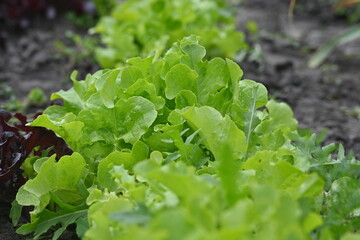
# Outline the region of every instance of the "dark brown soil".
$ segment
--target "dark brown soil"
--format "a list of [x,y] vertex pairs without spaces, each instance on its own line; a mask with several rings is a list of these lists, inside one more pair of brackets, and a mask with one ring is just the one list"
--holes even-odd
[[[73,70],[79,70],[81,77],[98,69],[97,65],[93,63],[91,59],[81,59],[81,62],[75,61],[78,49],[73,45],[75,45],[66,35],[70,32],[76,33],[82,35],[86,34],[87,30],[76,26],[62,15],[55,20],[41,19],[36,19],[28,29],[7,32],[8,37],[5,42],[5,48],[0,48],[0,85],[10,87],[16,95],[19,100],[24,100],[33,88],[40,88],[49,96],[54,92],[64,88],[69,88],[71,84],[69,77]],[[70,55],[64,55],[62,49],[56,46],[56,42],[62,42],[74,50]],[[4,105],[7,97],[0,90],[0,106]]]
[[[260,31],[257,42],[261,48],[261,55],[264,59],[260,64],[253,62],[240,63],[246,78],[259,81],[266,85],[272,97],[289,104],[293,109],[300,127],[309,128],[319,133],[324,127],[329,130],[326,142],[338,142],[344,145],[347,151],[353,150],[360,157],[360,120],[356,115],[354,109],[360,106],[360,39],[336,49],[323,66],[317,69],[309,69],[306,64],[312,53],[323,44],[351,26],[342,19],[336,18],[331,11],[331,5],[320,5],[319,1],[311,0],[297,1],[302,3],[296,8],[293,23],[289,22],[287,14],[289,1],[277,0],[266,1],[262,0],[248,0],[238,8],[238,28],[244,30],[245,22],[252,20],[258,24]],[[75,64],[67,57],[56,57],[55,39],[65,41],[64,33],[69,30],[83,34],[84,30],[79,29],[64,18],[60,18],[54,21],[36,22],[33,27],[25,32],[10,35],[5,49],[0,50],[0,82],[11,87],[19,99],[24,99],[31,89],[37,87],[42,88],[48,95],[57,90],[70,87],[69,75],[73,69],[79,69],[82,75],[94,72],[98,67],[86,60],[80,64]],[[16,235],[8,217],[9,209],[9,204],[0,203],[0,240],[25,239]],[[6,99],[0,92],[0,107]]]
[[9,204],[2,202],[0,202],[0,239],[7,240],[15,240],[26,239],[24,236],[16,234],[11,222],[10,218],[8,217],[9,213]]
[[329,130],[326,142],[338,142],[344,145],[347,151],[354,150],[356,155],[360,157],[360,122],[354,111],[360,104],[360,77],[359,73],[360,67],[360,39],[335,49],[323,66],[317,69],[311,69],[307,67],[307,62],[315,50],[351,26],[342,19],[337,19],[332,12],[331,5],[319,5],[318,1],[301,1],[301,11],[295,11],[293,22],[289,23],[288,14],[288,7],[289,1],[274,0],[270,1],[254,0],[248,2],[238,11],[238,23],[240,27],[246,21],[253,20],[258,24],[260,31],[260,44],[264,59],[262,72],[256,64],[246,63],[241,64],[246,77],[262,82],[268,88],[270,95],[279,100],[288,103],[292,108],[299,122],[299,126],[303,128],[309,128],[318,133],[325,128]]

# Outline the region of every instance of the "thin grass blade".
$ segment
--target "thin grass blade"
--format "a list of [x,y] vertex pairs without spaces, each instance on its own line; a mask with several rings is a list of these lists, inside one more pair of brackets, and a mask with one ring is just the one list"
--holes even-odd
[[307,65],[311,68],[316,68],[321,65],[324,61],[336,47],[344,44],[354,40],[358,38],[360,38],[360,24],[357,24],[357,25],[349,29],[340,35],[333,39],[328,42],[319,49],[316,52],[309,60]]

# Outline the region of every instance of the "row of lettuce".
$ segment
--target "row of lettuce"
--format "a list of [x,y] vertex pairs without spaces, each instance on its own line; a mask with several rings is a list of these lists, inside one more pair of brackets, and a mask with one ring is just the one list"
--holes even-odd
[[[249,47],[245,39],[245,35],[236,29],[235,6],[234,1],[226,0],[184,0],[180,1],[172,0],[126,0],[118,4],[112,3],[112,11],[103,11],[102,16],[97,24],[90,32],[99,35],[102,46],[97,46],[95,50],[96,61],[104,68],[112,68],[125,65],[128,58],[140,56],[141,57],[146,57],[150,54],[155,54],[155,59],[163,55],[170,48],[172,44],[186,36],[193,35],[201,36],[202,43],[207,49],[208,57],[227,57],[232,59],[238,55],[240,56],[245,54],[249,51]],[[104,0],[96,0],[98,10],[103,4]]]
[[[28,126],[13,128],[4,122],[11,119],[0,114],[1,125],[0,129],[2,156],[11,170],[0,169],[0,177],[12,178],[18,187],[29,179],[19,190],[13,203],[11,215],[14,223],[18,222],[22,209],[32,209],[29,222],[16,230],[22,234],[34,233],[34,240],[46,237],[59,238],[66,229],[72,229],[82,239],[254,239],[359,239],[360,217],[359,162],[351,155],[345,156],[343,147],[336,144],[321,147],[321,138],[309,132],[297,129],[297,123],[289,106],[268,99],[267,90],[262,84],[242,78],[244,73],[234,61],[214,56],[233,58],[249,50],[243,34],[237,31],[229,2],[217,0],[186,0],[182,1],[148,0],[127,0],[115,5],[111,14],[107,15],[108,7],[92,32],[98,33],[104,46],[96,49],[97,60],[102,67],[115,69],[102,70],[87,76],[84,81],[76,81],[76,72],[71,76],[74,86],[70,90],[53,93],[51,100],[62,99],[63,106],[55,105],[48,108]],[[11,155],[14,145],[25,145]],[[42,128],[52,130],[60,139]],[[17,114],[18,119],[24,124],[24,118]],[[22,130],[28,133],[23,137],[19,135]],[[97,0],[97,5],[102,7],[102,0]],[[198,37],[190,34],[201,35],[201,46]],[[34,148],[32,156],[24,160]],[[21,164],[22,171],[14,171]]]
[[174,44],[163,56],[138,57],[129,59],[126,66],[111,70],[102,70],[87,76],[84,81],[76,81],[76,74],[71,75],[74,86],[70,90],[54,93],[51,98],[64,100],[63,106],[55,105],[48,108],[31,123],[31,127],[44,127],[53,131],[67,143],[74,153],[56,160],[56,156],[46,157],[35,156],[25,161],[22,168],[29,179],[20,189],[13,204],[12,216],[15,223],[22,206],[33,207],[30,222],[20,227],[18,233],[25,234],[34,233],[35,239],[50,233],[57,240],[69,225],[75,225],[76,234],[83,239],[198,239],[325,239],[359,239],[360,219],[360,203],[359,162],[352,155],[346,156],[343,147],[333,144],[322,147],[320,138],[308,132],[297,129],[297,123],[289,106],[268,99],[267,90],[262,84],[242,78],[244,74],[237,64],[230,59],[214,58],[205,61],[206,51],[195,36],[190,36]]
[[[85,37],[69,32],[64,33],[72,43],[72,47],[61,41],[54,42],[58,55],[67,57],[70,65],[78,65],[82,62],[94,62],[104,68],[112,68],[126,65],[126,59],[133,57],[146,57],[151,54],[156,54],[155,58],[164,55],[165,51],[170,48],[172,43],[192,34],[201,36],[203,45],[207,48],[209,56],[214,56],[243,59],[248,55],[251,56],[251,49],[246,42],[244,34],[236,29],[235,7],[236,1],[210,0],[126,0],[122,1],[112,0],[78,0],[64,5],[57,1],[50,1],[57,7],[64,10],[69,8],[75,10],[77,5],[79,11],[87,14],[79,15],[71,12],[67,15],[74,23],[84,27],[93,26],[97,20],[99,22],[88,32],[93,33]],[[44,92],[39,89],[33,89],[29,94],[25,103],[17,100],[12,90],[6,90],[5,85],[0,83],[0,87],[4,87],[3,92],[9,100],[1,107],[10,110],[14,110],[23,112],[31,106],[43,106],[46,101]],[[34,0],[29,4],[23,0],[19,10],[35,14],[49,7],[49,3],[39,0]],[[20,7],[8,0],[5,8],[10,11]],[[94,19],[94,15],[88,15],[96,9],[98,19]],[[260,59],[258,52],[254,51],[254,60]],[[37,5],[39,10],[34,11]]]

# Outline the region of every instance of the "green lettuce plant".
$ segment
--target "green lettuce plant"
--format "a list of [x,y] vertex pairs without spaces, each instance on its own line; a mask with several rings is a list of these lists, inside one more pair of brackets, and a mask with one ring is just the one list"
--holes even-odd
[[193,34],[201,36],[203,45],[206,47],[210,56],[221,56],[230,58],[234,58],[237,52],[241,50],[245,50],[247,46],[243,32],[236,31],[235,18],[224,1],[214,0],[184,0],[180,1],[172,0],[127,0],[120,3],[115,7],[110,16],[103,16],[97,25],[93,28],[92,32],[100,34],[100,39],[105,46],[96,48],[96,58],[100,65],[105,68],[110,68],[123,65],[128,58],[139,56],[146,57],[150,54],[155,54],[156,58],[161,55],[175,42],[186,36]]
[[320,138],[297,129],[297,123],[289,106],[268,99],[266,87],[251,80],[242,79],[244,73],[236,63],[228,59],[215,58],[205,61],[206,50],[194,35],[175,43],[162,57],[133,58],[128,60],[129,66],[110,70],[102,70],[87,76],[84,81],[76,81],[76,73],[72,74],[73,88],[53,94],[50,99],[62,99],[65,105],[48,107],[31,125],[49,128],[66,141],[74,152],[72,156],[64,156],[57,163],[54,157],[39,159],[31,164],[36,174],[17,193],[17,203],[22,206],[33,206],[30,223],[21,226],[18,233],[35,233],[35,240],[49,230],[53,230],[53,239],[57,239],[70,224],[75,224],[77,235],[83,239],[215,239],[358,239],[360,202],[355,200],[359,198],[359,162],[350,155],[346,157],[342,148],[335,144],[320,147]]

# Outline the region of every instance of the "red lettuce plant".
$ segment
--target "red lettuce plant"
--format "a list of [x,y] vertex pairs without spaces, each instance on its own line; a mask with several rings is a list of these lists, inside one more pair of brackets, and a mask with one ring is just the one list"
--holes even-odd
[[[13,200],[18,189],[26,182],[21,165],[30,154],[41,156],[45,150],[49,150],[47,156],[56,153],[58,157],[72,153],[64,141],[56,136],[53,132],[44,128],[26,126],[27,122],[27,117],[19,113],[13,115],[6,111],[0,109],[0,201],[4,201],[9,202]],[[16,122],[13,124],[9,123],[12,121]]]

